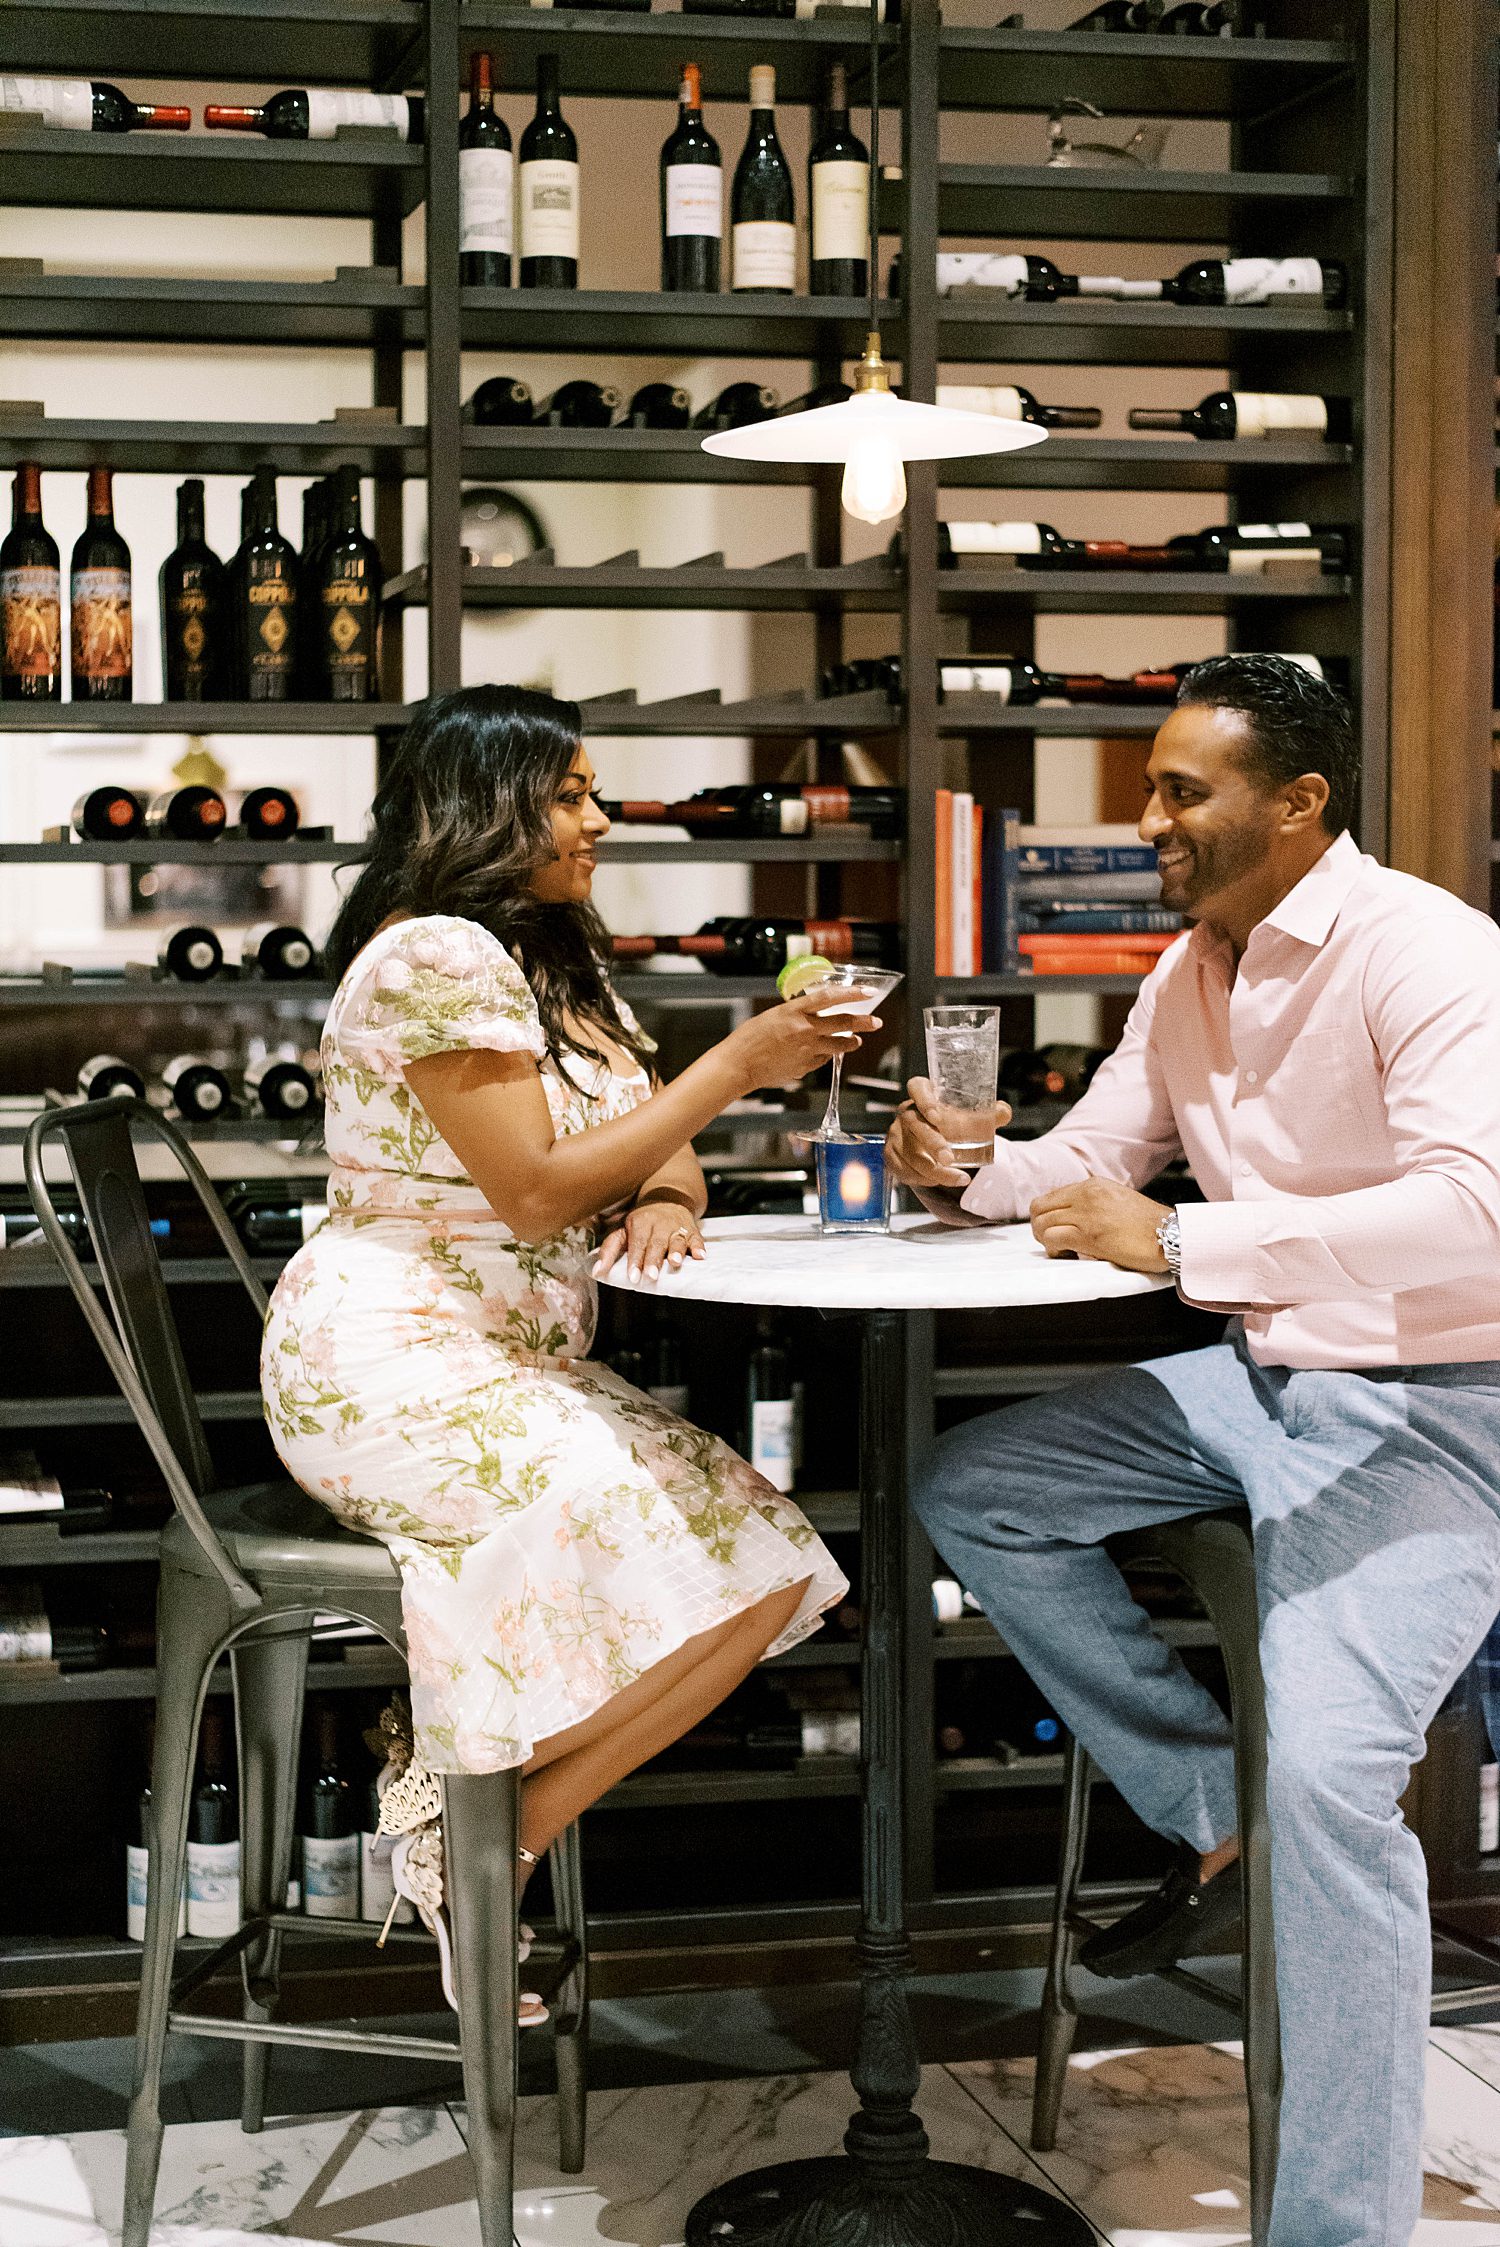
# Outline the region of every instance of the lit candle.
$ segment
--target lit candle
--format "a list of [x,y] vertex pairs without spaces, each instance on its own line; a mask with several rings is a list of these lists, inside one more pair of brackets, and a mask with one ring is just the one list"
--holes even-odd
[[825,1230],[883,1228],[887,1222],[887,1188],[883,1139],[873,1137],[817,1142],[817,1155],[820,1219]]

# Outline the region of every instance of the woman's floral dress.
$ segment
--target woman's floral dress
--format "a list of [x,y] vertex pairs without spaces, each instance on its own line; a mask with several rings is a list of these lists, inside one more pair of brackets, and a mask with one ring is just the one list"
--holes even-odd
[[272,1299],[262,1352],[262,1386],[272,1437],[289,1473],[343,1522],[384,1539],[401,1567],[417,1758],[435,1772],[486,1771],[525,1762],[537,1741],[577,1724],[686,1641],[805,1577],[810,1586],[779,1646],[803,1639],[847,1586],[805,1517],[720,1440],[680,1419],[588,1358],[595,1320],[591,1227],[581,1224],[539,1244],[516,1240],[466,1175],[404,1079],[407,1062],[467,1047],[532,1055],[541,1068],[556,1133],[576,1133],[625,1113],[651,1093],[643,1070],[622,1076],[570,1054],[565,1073],[549,1060],[533,996],[511,954],[479,924],[427,915],[380,932],[354,962],[333,998],[323,1040],[330,1216],[284,1270]]

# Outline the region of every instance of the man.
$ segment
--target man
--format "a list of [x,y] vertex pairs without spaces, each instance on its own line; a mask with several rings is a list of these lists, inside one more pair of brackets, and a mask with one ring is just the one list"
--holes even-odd
[[[1183,1863],[1160,1893],[1085,1948],[1094,1971],[1124,1975],[1169,1962],[1232,1922],[1239,1901],[1231,1736],[1218,1705],[1153,1634],[1100,1540],[1149,1521],[1240,1503],[1253,1515],[1269,1730],[1273,1891],[1286,2091],[1269,2247],[1407,2247],[1417,2219],[1430,1952],[1423,1856],[1397,1807],[1428,1722],[1500,1609],[1500,929],[1444,891],[1377,865],[1347,833],[1357,769],[1349,712],[1330,688],[1281,657],[1216,657],[1191,671],[1153,745],[1141,835],[1158,849],[1164,903],[1196,921],[1145,981],[1118,1048],[1062,1124],[1031,1144],[1005,1144],[971,1182],[954,1166],[923,1079],[889,1135],[892,1171],[953,1222],[1029,1220],[1046,1250],[1174,1276],[1185,1299],[1232,1315],[1223,1343],[1119,1370],[949,1430],[915,1499],[933,1539],[1057,1710],[1145,1821],[1180,1844]],[[1181,1150],[1207,1199],[1170,1212],[1140,1191]]]

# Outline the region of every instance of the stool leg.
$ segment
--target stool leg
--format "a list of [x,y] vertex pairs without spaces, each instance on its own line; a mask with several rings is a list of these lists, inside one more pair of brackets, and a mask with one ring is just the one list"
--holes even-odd
[[134,2089],[128,2117],[122,2247],[147,2247],[163,2138],[160,2091],[175,1954],[176,1932],[186,1859],[187,1832],[200,1709],[207,1675],[230,1619],[201,1579],[163,1570],[158,1603],[159,1652],[149,1834],[150,1872],[137,2020]]
[[513,2247],[513,2141],[516,2091],[519,1990],[516,1934],[519,1777],[511,1770],[487,1775],[449,1775],[443,1780],[447,1902],[453,1940],[470,2152],[475,2170],[482,2247]]
[[[304,1620],[270,1635],[256,1635],[239,1642],[232,1654],[237,1710],[241,1811],[241,1916],[246,1923],[284,1908],[290,1866],[309,1634]],[[264,2023],[274,2016],[278,2000],[282,1934],[270,1928],[242,1954],[243,2017],[247,2022]],[[270,2046],[247,2042],[242,2057],[242,2129],[257,2134],[264,2125]]]
[[1234,1694],[1243,1907],[1243,2030],[1249,2126],[1252,2236],[1260,2247],[1268,2235],[1277,2164],[1281,2086],[1279,2015],[1271,1892],[1271,1838],[1266,1802],[1267,1738],[1263,1700],[1257,1677],[1255,1689]]
[[1089,1823],[1091,1758],[1070,1733],[1065,1751],[1063,1827],[1049,1962],[1042,1996],[1030,2142],[1035,2151],[1050,2151],[1054,2147],[1077,2017],[1070,1979],[1075,1937],[1071,1922],[1081,1878]]
[[566,2173],[582,2172],[586,2155],[588,2021],[588,1937],[583,1891],[580,1829],[575,1821],[558,1836],[549,1854],[554,1900],[554,1914],[559,1930],[577,1944],[577,1961],[556,1995],[554,2022],[558,2096],[559,2168]]

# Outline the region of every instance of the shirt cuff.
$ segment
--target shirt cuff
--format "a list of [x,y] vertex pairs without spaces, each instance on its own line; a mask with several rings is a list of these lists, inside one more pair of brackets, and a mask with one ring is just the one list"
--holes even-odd
[[962,1193],[959,1206],[972,1217],[993,1222],[1013,1222],[1017,1216],[1014,1186],[1000,1162],[993,1162],[977,1171],[972,1182]]
[[1181,1294],[1193,1303],[1212,1306],[1257,1304],[1268,1300],[1264,1235],[1275,1204],[1226,1201],[1186,1203],[1177,1206],[1181,1255],[1177,1284]]

